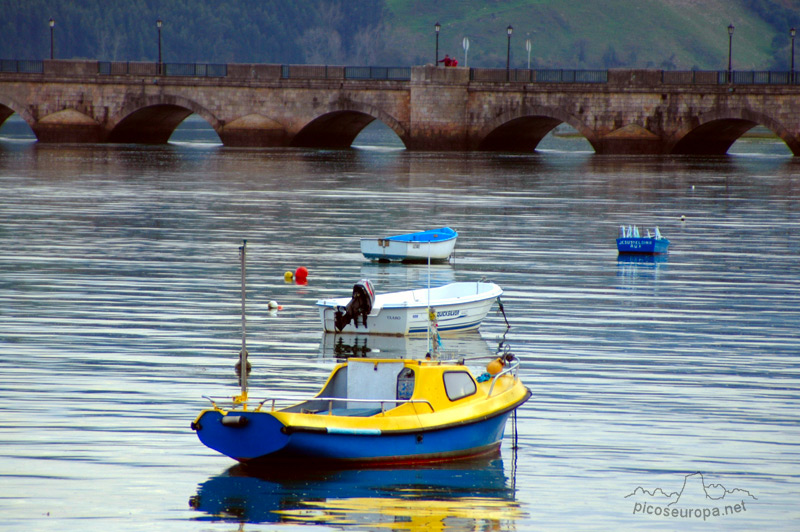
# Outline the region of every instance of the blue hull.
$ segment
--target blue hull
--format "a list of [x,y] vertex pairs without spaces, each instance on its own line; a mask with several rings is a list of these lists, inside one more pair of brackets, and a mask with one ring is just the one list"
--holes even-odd
[[506,422],[513,408],[486,419],[481,419],[471,423],[414,431],[382,432],[378,430],[335,431],[320,429],[285,427],[271,414],[264,412],[236,412],[235,415],[247,418],[246,426],[234,427],[222,425],[222,413],[208,410],[202,415],[196,428],[198,436],[206,446],[243,463],[260,463],[273,462],[283,464],[289,462],[317,466],[319,462],[357,464],[396,464],[437,461],[476,456],[499,449]]
[[658,239],[645,237],[622,237],[617,239],[617,247],[619,253],[630,253],[655,254],[666,253],[669,245],[669,240],[662,238]]

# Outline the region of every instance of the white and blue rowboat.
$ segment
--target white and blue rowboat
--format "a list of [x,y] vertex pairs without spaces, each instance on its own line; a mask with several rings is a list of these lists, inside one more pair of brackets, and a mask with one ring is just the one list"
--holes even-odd
[[[440,334],[478,329],[494,303],[504,292],[499,286],[490,282],[455,282],[433,288],[424,288],[380,294],[375,293],[371,308],[365,308],[368,298],[346,298],[322,299],[317,301],[324,332],[347,333],[399,335],[427,334],[430,326],[429,309],[434,313]],[[354,287],[354,297],[360,287],[366,285],[371,289],[370,282],[363,280]]]
[[657,226],[652,235],[648,229],[646,236],[641,236],[638,227],[634,226],[620,226],[620,236],[616,240],[619,253],[627,254],[631,253],[642,254],[657,254],[666,253],[670,244],[669,240],[662,236]]
[[448,226],[424,231],[379,238],[362,238],[360,242],[362,254],[368,259],[384,262],[398,261],[411,262],[424,262],[429,260],[433,262],[447,261],[453,253],[458,235],[457,231]]

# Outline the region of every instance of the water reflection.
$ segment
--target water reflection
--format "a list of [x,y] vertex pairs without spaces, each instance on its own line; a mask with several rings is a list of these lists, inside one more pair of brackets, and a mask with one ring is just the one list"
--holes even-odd
[[298,523],[343,526],[377,527],[388,530],[514,530],[516,521],[527,516],[516,501],[513,478],[506,477],[502,459],[498,453],[488,457],[440,465],[400,468],[356,470],[256,471],[239,464],[203,482],[188,503],[202,514],[197,520],[248,523]]
[[452,263],[426,264],[383,263],[373,262],[365,262],[361,267],[361,274],[362,278],[370,279],[379,292],[387,292],[386,287],[393,287],[392,291],[427,287],[430,280],[430,287],[436,287],[456,281],[455,269]]
[[[422,337],[346,334],[327,333],[322,335],[320,346],[320,354],[322,358],[340,358],[357,357],[380,358],[422,358],[432,349],[428,338]],[[436,346],[438,357],[442,359],[457,358],[480,358],[485,359],[491,357],[496,350],[491,349],[489,344],[476,330],[453,336],[446,336],[441,338],[441,345]]]
[[617,263],[617,276],[623,288],[633,289],[639,286],[652,286],[652,283],[657,282],[662,274],[666,271],[668,259],[668,254],[649,255],[645,254],[623,254],[618,254]]

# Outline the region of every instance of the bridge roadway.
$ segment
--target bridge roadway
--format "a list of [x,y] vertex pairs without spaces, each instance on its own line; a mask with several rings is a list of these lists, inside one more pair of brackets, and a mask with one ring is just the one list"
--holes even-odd
[[[15,112],[30,125],[39,142],[136,143],[166,143],[176,127],[193,112],[207,120],[226,146],[347,148],[363,128],[377,118],[391,128],[409,150],[444,151],[533,151],[544,136],[562,122],[574,127],[601,154],[723,154],[743,133],[757,125],[765,126],[780,137],[795,156],[800,155],[800,84],[726,81],[725,72],[672,72],[656,70],[604,70],[602,78],[569,83],[534,80],[536,71],[510,71],[514,80],[506,82],[507,71],[427,66],[411,67],[402,79],[348,79],[342,67],[291,66],[291,77],[281,65],[225,64],[223,76],[158,75],[157,64],[106,63],[105,73],[97,61],[44,61],[40,73],[0,72],[0,125]],[[524,72],[526,81],[515,81]]]

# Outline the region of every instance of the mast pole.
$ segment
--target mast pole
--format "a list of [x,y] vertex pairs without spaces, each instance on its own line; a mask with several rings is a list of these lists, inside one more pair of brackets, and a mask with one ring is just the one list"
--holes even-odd
[[240,354],[240,371],[241,393],[241,399],[246,402],[247,396],[247,365],[246,332],[246,309],[245,305],[246,297],[246,286],[245,282],[246,276],[246,240],[243,240],[243,245],[239,248],[241,264],[241,307],[242,329],[242,348]]
[[427,305],[428,323],[427,332],[428,352],[432,357],[434,353],[434,349],[431,337],[432,337],[431,332],[432,323],[431,316],[430,295],[431,283],[431,243],[429,239],[428,243],[427,270]]

